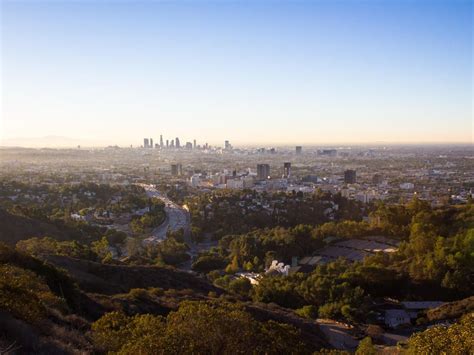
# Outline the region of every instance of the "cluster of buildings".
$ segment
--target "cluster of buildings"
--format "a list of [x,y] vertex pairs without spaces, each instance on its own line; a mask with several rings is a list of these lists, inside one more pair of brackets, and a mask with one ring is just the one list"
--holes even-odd
[[[188,141],[183,144],[181,144],[179,137],[172,139],[166,139],[164,140],[162,135],[160,135],[159,143],[154,143],[153,138],[144,138],[142,147],[146,149],[175,149],[198,150],[207,150],[212,148],[207,142],[203,145],[198,145],[195,138],[192,142]],[[224,146],[224,150],[232,150],[233,148],[229,141],[225,139]]]
[[[282,167],[281,174],[278,179],[272,179],[271,174],[270,165],[263,163],[257,165],[253,172],[250,167],[243,171],[224,169],[223,171],[211,174],[203,173],[192,174],[189,178],[188,182],[192,187],[242,189],[262,188],[279,190],[286,189],[288,185],[288,181],[291,177],[291,162],[285,162]],[[182,164],[171,164],[171,176],[177,176],[182,175]]]
[[[283,161],[279,167],[268,163],[256,163],[255,168],[235,169],[225,169],[215,172],[190,172],[188,168],[185,173],[182,165],[178,163],[171,165],[171,176],[183,176],[188,179],[188,184],[194,188],[215,189],[253,189],[260,192],[267,191],[306,192],[311,193],[318,189],[335,194],[340,193],[343,197],[365,203],[369,203],[376,200],[385,200],[389,202],[397,202],[401,200],[410,201],[415,195],[421,199],[432,201],[433,204],[440,204],[444,202],[436,198],[433,193],[439,191],[441,187],[429,183],[435,176],[432,172],[423,175],[418,171],[416,176],[402,175],[394,178],[389,174],[376,172],[370,175],[364,167],[361,179],[357,170],[353,168],[345,169],[341,167],[339,171],[323,177],[315,174],[301,175],[301,165],[297,164],[297,174],[293,174],[293,162]],[[465,203],[472,195],[472,191],[466,189],[456,195],[451,194],[450,199],[458,203]],[[449,188],[444,191],[445,196],[450,193]],[[421,181],[426,181],[426,185],[421,185]],[[322,154],[333,154],[330,152]]]

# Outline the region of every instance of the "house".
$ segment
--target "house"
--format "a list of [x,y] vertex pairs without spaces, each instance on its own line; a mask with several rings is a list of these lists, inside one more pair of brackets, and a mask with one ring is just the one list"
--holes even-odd
[[385,311],[385,323],[388,327],[392,328],[396,328],[402,325],[407,325],[411,324],[410,321],[410,317],[407,311],[406,311],[402,309],[389,309]]

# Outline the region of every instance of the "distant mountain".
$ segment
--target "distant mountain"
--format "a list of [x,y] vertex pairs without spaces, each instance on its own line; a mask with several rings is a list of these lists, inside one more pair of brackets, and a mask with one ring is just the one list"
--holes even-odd
[[77,145],[88,146],[97,146],[102,145],[97,142],[93,140],[72,138],[68,137],[50,135],[52,136],[36,137],[28,138],[24,137],[5,139],[0,140],[0,146],[19,147],[59,147],[63,148],[70,147],[76,147]]

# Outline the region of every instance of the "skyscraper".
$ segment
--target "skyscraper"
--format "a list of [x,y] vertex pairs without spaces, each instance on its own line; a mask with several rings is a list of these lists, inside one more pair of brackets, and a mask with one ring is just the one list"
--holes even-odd
[[197,147],[196,143],[196,139],[194,139],[193,142],[193,148],[196,149]]
[[160,148],[164,148],[163,140],[163,136],[161,134],[160,136]]
[[153,138],[150,138],[150,143],[149,148],[153,148],[154,147],[153,142]]
[[229,140],[225,140],[225,142],[224,149],[226,150],[230,150],[232,149],[232,145],[230,144]]
[[175,142],[175,144],[176,148],[180,148],[180,141],[178,137],[176,137]]
[[144,143],[143,147],[146,148],[148,148],[149,144],[149,139],[148,138],[144,138]]
[[257,179],[260,180],[265,180],[270,178],[270,165],[268,164],[257,164]]
[[285,162],[283,168],[283,177],[285,178],[289,178],[291,175],[291,163],[289,162]]
[[172,164],[171,167],[171,175],[174,176],[181,176],[182,174],[182,165],[180,164]]
[[295,153],[297,154],[301,154],[302,152],[302,146],[296,146],[295,149]]
[[166,147],[168,150],[169,146],[169,141],[167,138],[166,143]]

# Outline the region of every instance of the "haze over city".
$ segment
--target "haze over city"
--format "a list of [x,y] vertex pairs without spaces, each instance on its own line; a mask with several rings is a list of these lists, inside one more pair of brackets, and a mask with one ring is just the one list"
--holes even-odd
[[278,1],[234,2],[202,1],[143,1],[138,3],[125,1],[59,1],[45,2],[23,1],[3,1],[1,18],[2,44],[2,117],[0,121],[0,145],[35,146],[73,146],[77,144],[92,146],[141,144],[143,137],[157,137],[161,134],[220,145],[228,138],[236,145],[255,144],[290,145],[372,143],[472,143],[472,1],[315,1],[282,2]]
[[473,141],[472,0],[0,0],[1,59],[0,158],[0,354],[244,355],[474,355],[474,148]]

